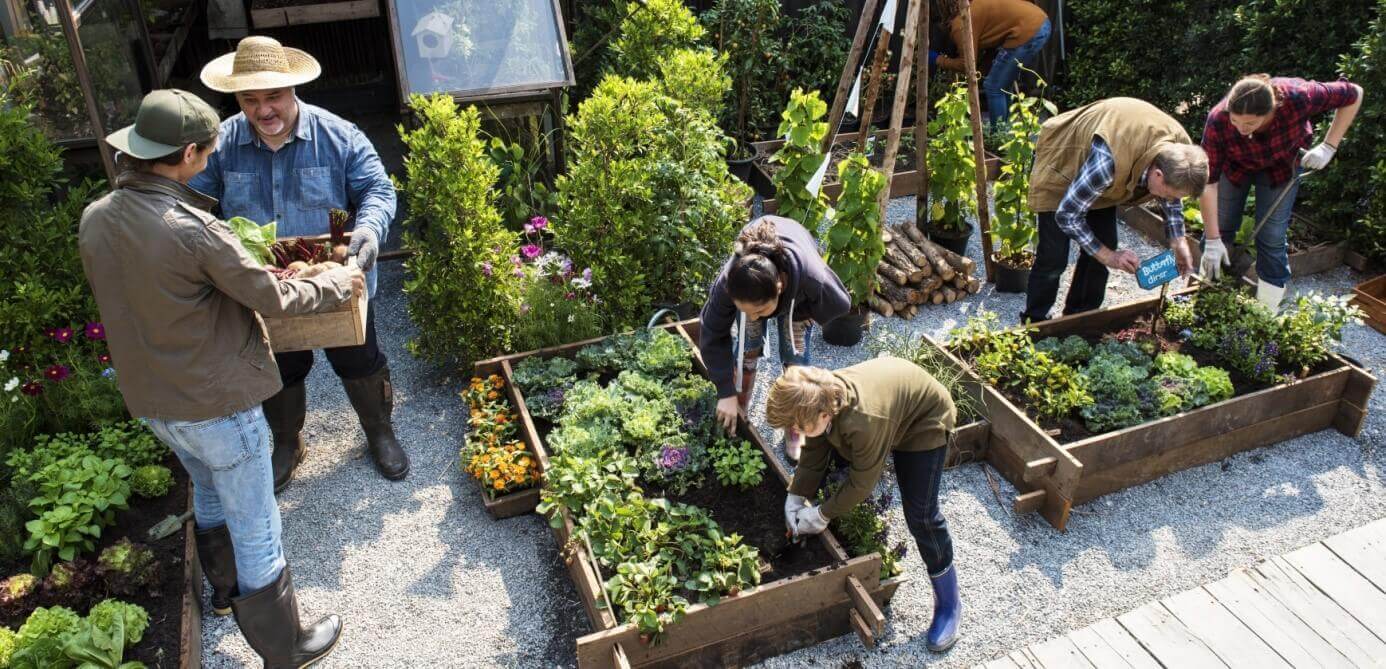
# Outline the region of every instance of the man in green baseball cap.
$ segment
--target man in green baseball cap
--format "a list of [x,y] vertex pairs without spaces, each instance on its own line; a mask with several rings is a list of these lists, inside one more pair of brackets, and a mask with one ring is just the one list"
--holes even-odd
[[245,638],[270,667],[303,667],[329,654],[341,633],[342,621],[333,614],[303,628],[281,542],[281,520],[273,492],[270,430],[260,404],[283,387],[260,315],[283,316],[331,310],[364,292],[365,281],[360,269],[343,267],[307,279],[279,280],[247,252],[227,225],[208,212],[216,201],[186,185],[206,164],[217,144],[220,124],[212,107],[196,96],[180,90],[155,90],[143,99],[134,124],[105,138],[120,154],[121,171],[111,192],[87,207],[81,219],[78,242],[85,272],[102,317],[120,390],[131,415],[145,420],[157,437],[174,451],[193,482],[198,558],[212,587],[211,609],[220,616],[233,612]]

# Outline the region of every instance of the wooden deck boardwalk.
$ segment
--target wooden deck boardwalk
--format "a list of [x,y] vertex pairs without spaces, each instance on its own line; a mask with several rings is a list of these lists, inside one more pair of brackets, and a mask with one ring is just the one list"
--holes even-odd
[[1171,669],[1214,667],[1273,669],[1279,667],[1386,667],[1386,518],[1236,572],[1224,579],[1157,601],[1058,638],[1018,650],[980,666],[987,669],[1132,668]]

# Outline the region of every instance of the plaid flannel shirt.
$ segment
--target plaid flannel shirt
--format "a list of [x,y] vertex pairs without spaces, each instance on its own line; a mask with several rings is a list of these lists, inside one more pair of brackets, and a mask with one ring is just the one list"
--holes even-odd
[[1209,158],[1209,183],[1215,183],[1224,175],[1235,185],[1242,186],[1249,182],[1254,173],[1267,172],[1272,186],[1278,186],[1291,180],[1298,158],[1298,150],[1310,147],[1313,133],[1311,118],[1315,115],[1349,105],[1357,100],[1356,89],[1346,80],[1323,83],[1294,78],[1272,78],[1271,83],[1282,99],[1268,125],[1245,138],[1231,123],[1225,97],[1209,113],[1201,142]]
[[[1094,137],[1088,157],[1081,166],[1079,172],[1060,203],[1055,215],[1057,224],[1065,234],[1079,244],[1083,251],[1095,257],[1102,246],[1093,234],[1086,222],[1087,213],[1098,199],[1115,181],[1115,159],[1107,143],[1101,137]],[[1167,236],[1171,240],[1184,236],[1184,221],[1181,202],[1161,200],[1165,214]],[[1147,175],[1142,173],[1139,186],[1145,188]]]

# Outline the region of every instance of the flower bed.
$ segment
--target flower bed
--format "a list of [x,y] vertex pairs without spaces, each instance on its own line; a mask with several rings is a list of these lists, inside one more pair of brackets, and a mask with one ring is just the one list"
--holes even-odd
[[1361,428],[1375,377],[1326,348],[1342,322],[1351,317],[1339,300],[1309,300],[1278,318],[1258,310],[1253,299],[1227,288],[1179,290],[1152,334],[1150,319],[1160,301],[1151,299],[1040,323],[1026,330],[991,331],[974,323],[958,331],[946,349],[957,367],[981,382],[981,399],[990,423],[990,440],[984,456],[1021,491],[1015,502],[1016,512],[1040,511],[1052,525],[1064,530],[1072,506],[1180,470],[1329,427],[1353,437]]
[[532,512],[539,501],[542,466],[534,448],[518,430],[519,416],[514,407],[514,389],[504,381],[497,366],[479,362],[476,372],[462,396],[468,407],[470,427],[459,455],[462,470],[477,480],[484,507],[496,520]]
[[780,512],[789,476],[752,428],[742,423],[734,440],[718,434],[712,412],[715,397],[687,328],[697,328],[690,320],[641,335],[620,335],[492,360],[510,387],[529,391],[515,393],[522,431],[546,473],[541,509],[550,519],[595,632],[576,640],[580,667],[682,663],[747,664],[855,630],[869,644],[883,630],[884,618],[878,607],[888,601],[904,577],[882,578],[883,560],[878,552],[852,557],[829,531],[799,547],[787,541]]

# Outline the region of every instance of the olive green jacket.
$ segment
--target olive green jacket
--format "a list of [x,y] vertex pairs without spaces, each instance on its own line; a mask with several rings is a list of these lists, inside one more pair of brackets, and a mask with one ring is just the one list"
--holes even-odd
[[824,435],[807,439],[788,492],[810,498],[814,497],[830,464],[834,450],[849,463],[849,474],[844,486],[821,506],[821,512],[829,520],[843,515],[868,497],[879,480],[891,451],[925,451],[945,446],[956,422],[956,409],[950,396],[940,383],[926,371],[909,361],[891,357],[881,357],[832,372],[848,387],[845,405]]

